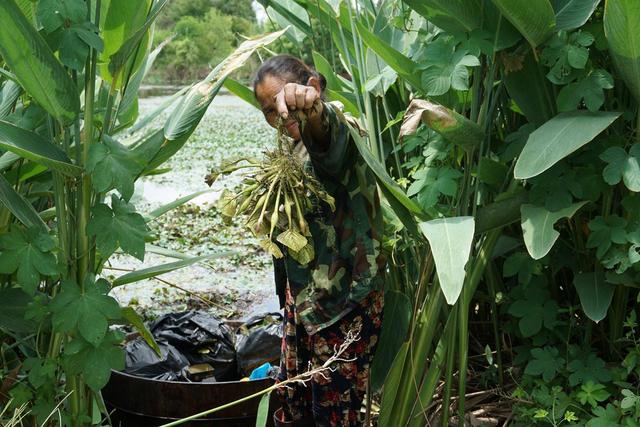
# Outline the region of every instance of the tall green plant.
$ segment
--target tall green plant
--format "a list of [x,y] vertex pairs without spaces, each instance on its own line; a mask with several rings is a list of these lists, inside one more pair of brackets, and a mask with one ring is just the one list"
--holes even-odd
[[[147,221],[130,202],[136,180],[168,160],[186,143],[228,75],[241,66],[255,51],[279,38],[282,31],[245,41],[206,78],[181,95],[179,107],[164,128],[132,135],[137,140],[134,150],[117,139],[121,133],[136,121],[137,89],[159,51],[151,51],[148,40],[155,20],[168,0],[137,2],[67,0],[39,0],[26,9],[9,0],[0,5],[0,53],[3,61],[0,130],[3,170],[0,180],[0,301],[12,309],[12,317],[0,317],[2,340],[0,369],[8,359],[22,364],[9,391],[13,408],[28,403],[33,424],[100,425],[108,416],[99,392],[107,383],[111,370],[124,367],[123,335],[109,325],[129,323],[142,328],[141,320],[131,309],[122,309],[109,294],[113,284],[101,277],[103,265],[116,250],[143,260],[149,238]],[[120,280],[129,283],[189,265],[205,258],[186,259],[130,274]],[[186,201],[188,196],[157,211],[156,216]],[[59,411],[61,416],[49,417],[52,411]]]

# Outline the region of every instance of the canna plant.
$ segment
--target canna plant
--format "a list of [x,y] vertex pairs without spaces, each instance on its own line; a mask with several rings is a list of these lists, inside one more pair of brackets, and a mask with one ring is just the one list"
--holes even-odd
[[110,283],[102,274],[104,265],[113,253],[125,253],[142,260],[147,251],[153,251],[147,223],[197,195],[186,196],[143,217],[131,202],[136,179],[153,172],[185,144],[228,75],[241,66],[255,51],[279,38],[281,31],[245,41],[204,79],[170,98],[178,104],[163,128],[155,129],[147,125],[154,116],[138,118],[138,88],[165,43],[152,50],[149,42],[154,22],[168,1],[82,0],[5,0],[0,5],[0,164],[0,325],[1,413],[11,414],[16,408],[26,415],[22,425],[102,425],[109,420],[99,391],[108,381],[111,370],[123,368],[122,334],[110,325],[128,323],[139,329],[150,345],[159,351],[138,315],[130,308],[121,306],[108,294],[114,286],[129,283],[198,262],[208,257],[185,257],[180,261],[132,272]]
[[[386,248],[391,256],[387,282],[384,326],[372,373],[372,388],[382,391],[379,426],[449,424],[451,418],[464,425],[470,351],[482,355],[485,344],[494,348],[502,386],[504,337],[498,303],[502,295],[515,295],[541,279],[550,284],[555,300],[581,308],[574,319],[579,343],[588,351],[597,351],[615,358],[620,351],[624,319],[638,297],[637,187],[638,85],[640,10],[632,0],[457,1],[360,1],[294,0],[296,13],[286,2],[263,0],[262,4],[278,14],[278,20],[299,29],[292,37],[316,34],[310,23],[315,22],[331,30],[331,42],[349,76],[335,75],[336,66],[314,51],[315,67],[327,77],[327,98],[344,103],[345,110],[360,119],[369,136],[352,135],[360,152],[378,178],[387,220]],[[508,313],[521,318],[510,338],[521,343],[539,330],[534,307],[517,306]],[[492,324],[491,335],[473,326],[475,322]],[[559,322],[552,333],[571,336]],[[474,350],[468,338],[474,333],[479,345]],[[231,90],[245,94],[248,89],[235,86]]]

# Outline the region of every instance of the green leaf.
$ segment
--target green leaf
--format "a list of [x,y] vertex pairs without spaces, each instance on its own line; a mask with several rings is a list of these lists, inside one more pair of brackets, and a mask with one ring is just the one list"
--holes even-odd
[[95,392],[99,392],[107,383],[111,374],[111,370],[122,370],[125,366],[125,361],[124,352],[121,346],[123,335],[115,331],[109,331],[101,343],[97,346],[92,345],[81,338],[77,338],[68,343],[65,347],[65,355],[63,361],[63,365],[68,376],[82,374],[87,385]]
[[86,167],[92,178],[92,186],[95,191],[104,193],[114,188],[118,190],[124,199],[128,201],[134,193],[134,179],[141,169],[133,152],[123,146],[114,139],[104,135],[102,141],[91,145],[89,149],[89,156]]
[[567,367],[571,374],[569,377],[569,385],[573,387],[591,381],[598,383],[605,383],[611,381],[612,377],[603,360],[596,356],[593,352],[589,352],[584,358],[575,359],[569,363]]
[[408,196],[418,195],[417,199],[421,207],[425,210],[436,205],[439,199],[441,194],[452,197],[457,193],[457,181],[462,175],[460,172],[450,167],[428,168],[419,169],[414,175],[415,180],[410,186],[407,191]]
[[411,319],[412,307],[410,300],[404,293],[394,290],[390,290],[385,292],[384,300],[385,302],[382,329],[379,339],[376,353],[371,366],[371,384],[372,390],[380,390],[382,387],[392,367],[394,359],[400,350],[408,332]]
[[32,296],[35,292],[40,282],[40,276],[54,276],[58,275],[57,261],[52,252],[56,246],[55,240],[39,228],[35,227],[24,230],[19,227],[13,227],[9,232],[0,236],[0,246],[2,250],[0,257],[0,273],[9,274],[17,272],[17,281],[24,291]]
[[61,332],[71,332],[74,336],[76,332],[95,347],[101,343],[107,334],[109,320],[121,318],[121,311],[118,302],[113,298],[107,295],[110,290],[110,284],[102,278],[95,282],[89,278],[82,289],[76,284],[70,281],[62,281],[61,291],[53,300],[50,306],[53,314],[52,320],[54,328]]
[[633,0],[607,0],[605,4],[604,23],[604,30],[609,46],[609,50],[619,74],[623,79],[636,100],[640,103],[640,2]]
[[590,111],[596,111],[604,104],[604,90],[613,88],[613,78],[609,73],[602,69],[598,69],[593,71],[587,76],[577,82],[571,83],[563,87],[558,94],[557,102],[559,111],[569,111],[575,110],[582,100]]
[[428,45],[425,51],[425,55],[429,60],[425,69],[422,75],[422,88],[427,91],[427,95],[434,96],[439,96],[448,92],[451,88],[464,91],[469,89],[468,85],[469,73],[467,67],[474,67],[480,65],[479,59],[475,56],[468,54],[468,50],[461,48],[457,49],[456,44],[452,38],[444,37],[440,37]]
[[585,384],[581,385],[581,389],[576,396],[582,405],[586,405],[588,403],[593,408],[597,407],[599,402],[602,402],[608,399],[610,395],[606,390],[606,386],[601,384],[595,383],[592,381],[587,381]]
[[583,310],[590,319],[597,323],[605,318],[613,297],[615,286],[606,281],[602,272],[590,272],[584,273],[576,274],[574,278],[574,285],[578,293]]
[[191,200],[204,194],[210,193],[216,190],[212,189],[208,189],[200,191],[182,197],[172,202],[166,204],[157,208],[145,215],[146,221],[151,221],[178,207],[183,205]]
[[75,85],[60,62],[56,58],[45,41],[22,13],[13,0],[0,1],[0,54],[5,62],[17,77],[22,87],[48,112],[62,123],[67,124],[74,120],[80,108],[78,93]]
[[97,34],[99,29],[90,23],[86,23],[79,25],[74,25],[64,30],[59,49],[59,57],[61,62],[70,68],[81,72],[85,66],[87,58],[92,48],[99,52],[103,50],[104,46],[102,40]]
[[620,416],[615,406],[611,404],[607,404],[606,409],[600,406],[596,407],[593,412],[596,417],[591,419],[586,423],[585,427],[620,427],[619,420]]
[[[557,313],[559,308],[556,302],[549,298],[548,292],[538,286],[538,283],[530,283],[525,290],[523,299],[518,299],[509,306],[508,313],[520,318],[518,326],[521,332],[524,337],[532,337],[542,330],[543,325],[548,330],[552,330],[557,324]],[[505,274],[507,274],[507,267],[505,264]],[[526,284],[529,281],[519,281]]]
[[605,218],[598,216],[589,222],[588,227],[592,231],[589,235],[586,245],[587,248],[597,248],[596,255],[600,260],[609,249],[612,243],[625,244],[628,238],[626,230],[627,222],[626,220],[615,215],[611,215]]
[[92,208],[92,215],[87,228],[88,234],[95,236],[98,249],[104,257],[108,257],[119,247],[126,253],[143,261],[145,250],[145,237],[149,231],[144,218],[136,212],[134,206],[120,199],[116,195],[112,195],[111,206],[101,203]]
[[44,165],[64,174],[70,176],[78,176],[82,172],[81,168],[73,164],[67,155],[54,144],[35,133],[16,126],[6,121],[0,120],[0,147],[6,150],[14,153],[22,157]]
[[549,382],[554,379],[557,374],[561,371],[564,366],[565,362],[559,355],[558,349],[554,347],[546,347],[542,348],[535,348],[530,351],[534,359],[530,361],[525,368],[525,374],[537,376],[541,376],[545,382]]
[[439,219],[420,223],[419,227],[429,242],[435,263],[440,286],[447,301],[452,306],[457,300],[463,287],[465,276],[465,267],[469,257],[473,240],[475,225],[474,217],[456,217]]
[[150,331],[146,326],[141,316],[131,307],[123,307],[121,310],[121,316],[139,332],[141,336],[149,346],[149,347],[153,349],[159,357],[163,357],[162,356],[161,350]]
[[270,412],[269,409],[269,404],[271,392],[263,394],[260,400],[258,407],[256,421],[255,427],[266,427]]
[[48,230],[47,226],[32,205],[21,195],[15,191],[13,187],[6,179],[4,175],[0,174],[0,202],[22,223],[28,227],[37,227],[43,230]]
[[640,144],[634,144],[630,149],[628,154],[622,147],[611,147],[601,154],[599,158],[609,164],[603,170],[602,174],[605,181],[610,185],[615,185],[619,183],[622,178],[626,187],[633,192],[640,192]]
[[552,4],[555,12],[556,22],[556,30],[570,30],[578,28],[585,24],[589,18],[593,13],[600,2],[600,0],[552,0]]
[[492,0],[493,4],[501,11],[505,18],[515,26],[518,30],[533,47],[536,47],[546,40],[553,32],[556,24],[554,10],[548,0],[539,0],[534,2],[521,0]]
[[234,79],[230,78],[227,78],[224,83],[225,88],[235,95],[241,99],[254,107],[259,110],[261,110],[261,107],[257,101],[253,90]]
[[394,422],[390,418],[396,402],[396,398],[399,392],[402,390],[403,384],[401,384],[403,375],[403,369],[406,359],[409,354],[409,342],[404,342],[397,353],[385,382],[381,403],[380,418],[378,424],[380,426],[393,426]]
[[403,0],[403,2],[435,25],[449,32],[470,32],[475,29],[480,28],[482,24],[482,8],[479,0]]
[[6,80],[2,85],[0,92],[0,119],[4,119],[14,110],[16,103],[18,99],[22,93],[22,89],[19,84],[10,80]]
[[36,15],[46,31],[51,32],[70,23],[80,23],[84,22],[87,16],[87,7],[85,3],[75,0],[40,0],[37,4]]
[[33,298],[19,288],[5,288],[0,290],[0,329],[6,331],[16,333],[31,333],[37,330],[38,324],[34,321],[25,319],[25,315],[29,304],[33,301]]
[[136,282],[180,269],[197,263],[206,260],[232,255],[234,252],[222,252],[224,253],[219,253],[195,257],[183,259],[178,261],[159,265],[130,272],[123,275],[117,278],[112,282],[114,287]]
[[526,204],[522,205],[521,208],[523,237],[528,251],[532,258],[536,259],[540,259],[546,255],[551,249],[560,235],[554,228],[555,223],[562,218],[570,218],[583,206],[589,202],[585,201],[573,205],[555,212],[551,212],[542,207]]
[[422,88],[422,82],[419,76],[416,72],[417,66],[415,62],[374,34],[363,24],[357,20],[356,26],[361,37],[365,44],[378,55],[381,59],[404,79],[410,83],[417,88]]
[[534,177],[545,171],[555,164],[593,139],[615,121],[622,114],[615,112],[599,112],[576,111],[572,112],[559,114],[531,133],[525,145],[515,166],[514,175],[516,179],[526,179]]
[[[133,75],[140,67],[145,59],[149,37],[149,29],[166,4],[168,0],[161,0],[153,3],[153,8],[151,0],[145,0],[132,2],[127,0],[110,0],[105,16],[104,21],[101,26],[105,47],[99,59],[100,66],[99,71],[103,79],[118,86],[124,83],[124,76],[119,73],[125,70]],[[112,82],[116,74],[120,74],[116,82]]]

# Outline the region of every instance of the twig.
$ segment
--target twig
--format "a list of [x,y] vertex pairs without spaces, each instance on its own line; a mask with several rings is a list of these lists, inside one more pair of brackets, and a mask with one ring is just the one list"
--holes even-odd
[[337,368],[331,365],[338,362],[352,362],[356,360],[355,358],[345,360],[342,356],[351,344],[360,339],[359,332],[349,331],[346,335],[343,343],[338,347],[334,346],[334,355],[329,358],[325,363],[320,366],[271,386],[256,393],[218,407],[201,412],[185,418],[161,425],[160,427],[173,427],[211,414],[271,392],[276,389],[289,386],[291,384],[301,384],[306,386],[306,383],[312,379],[314,375],[323,375],[326,379],[326,371],[334,372]]

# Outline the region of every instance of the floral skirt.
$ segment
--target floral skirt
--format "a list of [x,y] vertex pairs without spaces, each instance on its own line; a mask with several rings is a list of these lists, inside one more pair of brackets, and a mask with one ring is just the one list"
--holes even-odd
[[367,386],[371,362],[374,355],[382,323],[383,291],[373,291],[355,308],[334,324],[323,329],[312,335],[308,335],[297,317],[296,307],[292,296],[287,286],[284,319],[284,332],[279,380],[283,381],[323,365],[344,342],[349,333],[358,335],[358,339],[352,343],[340,357],[341,361],[334,362],[331,368],[315,375],[304,384],[293,383],[279,389],[286,421],[293,421],[301,425],[308,425],[311,418],[317,426],[362,426],[361,409]]

